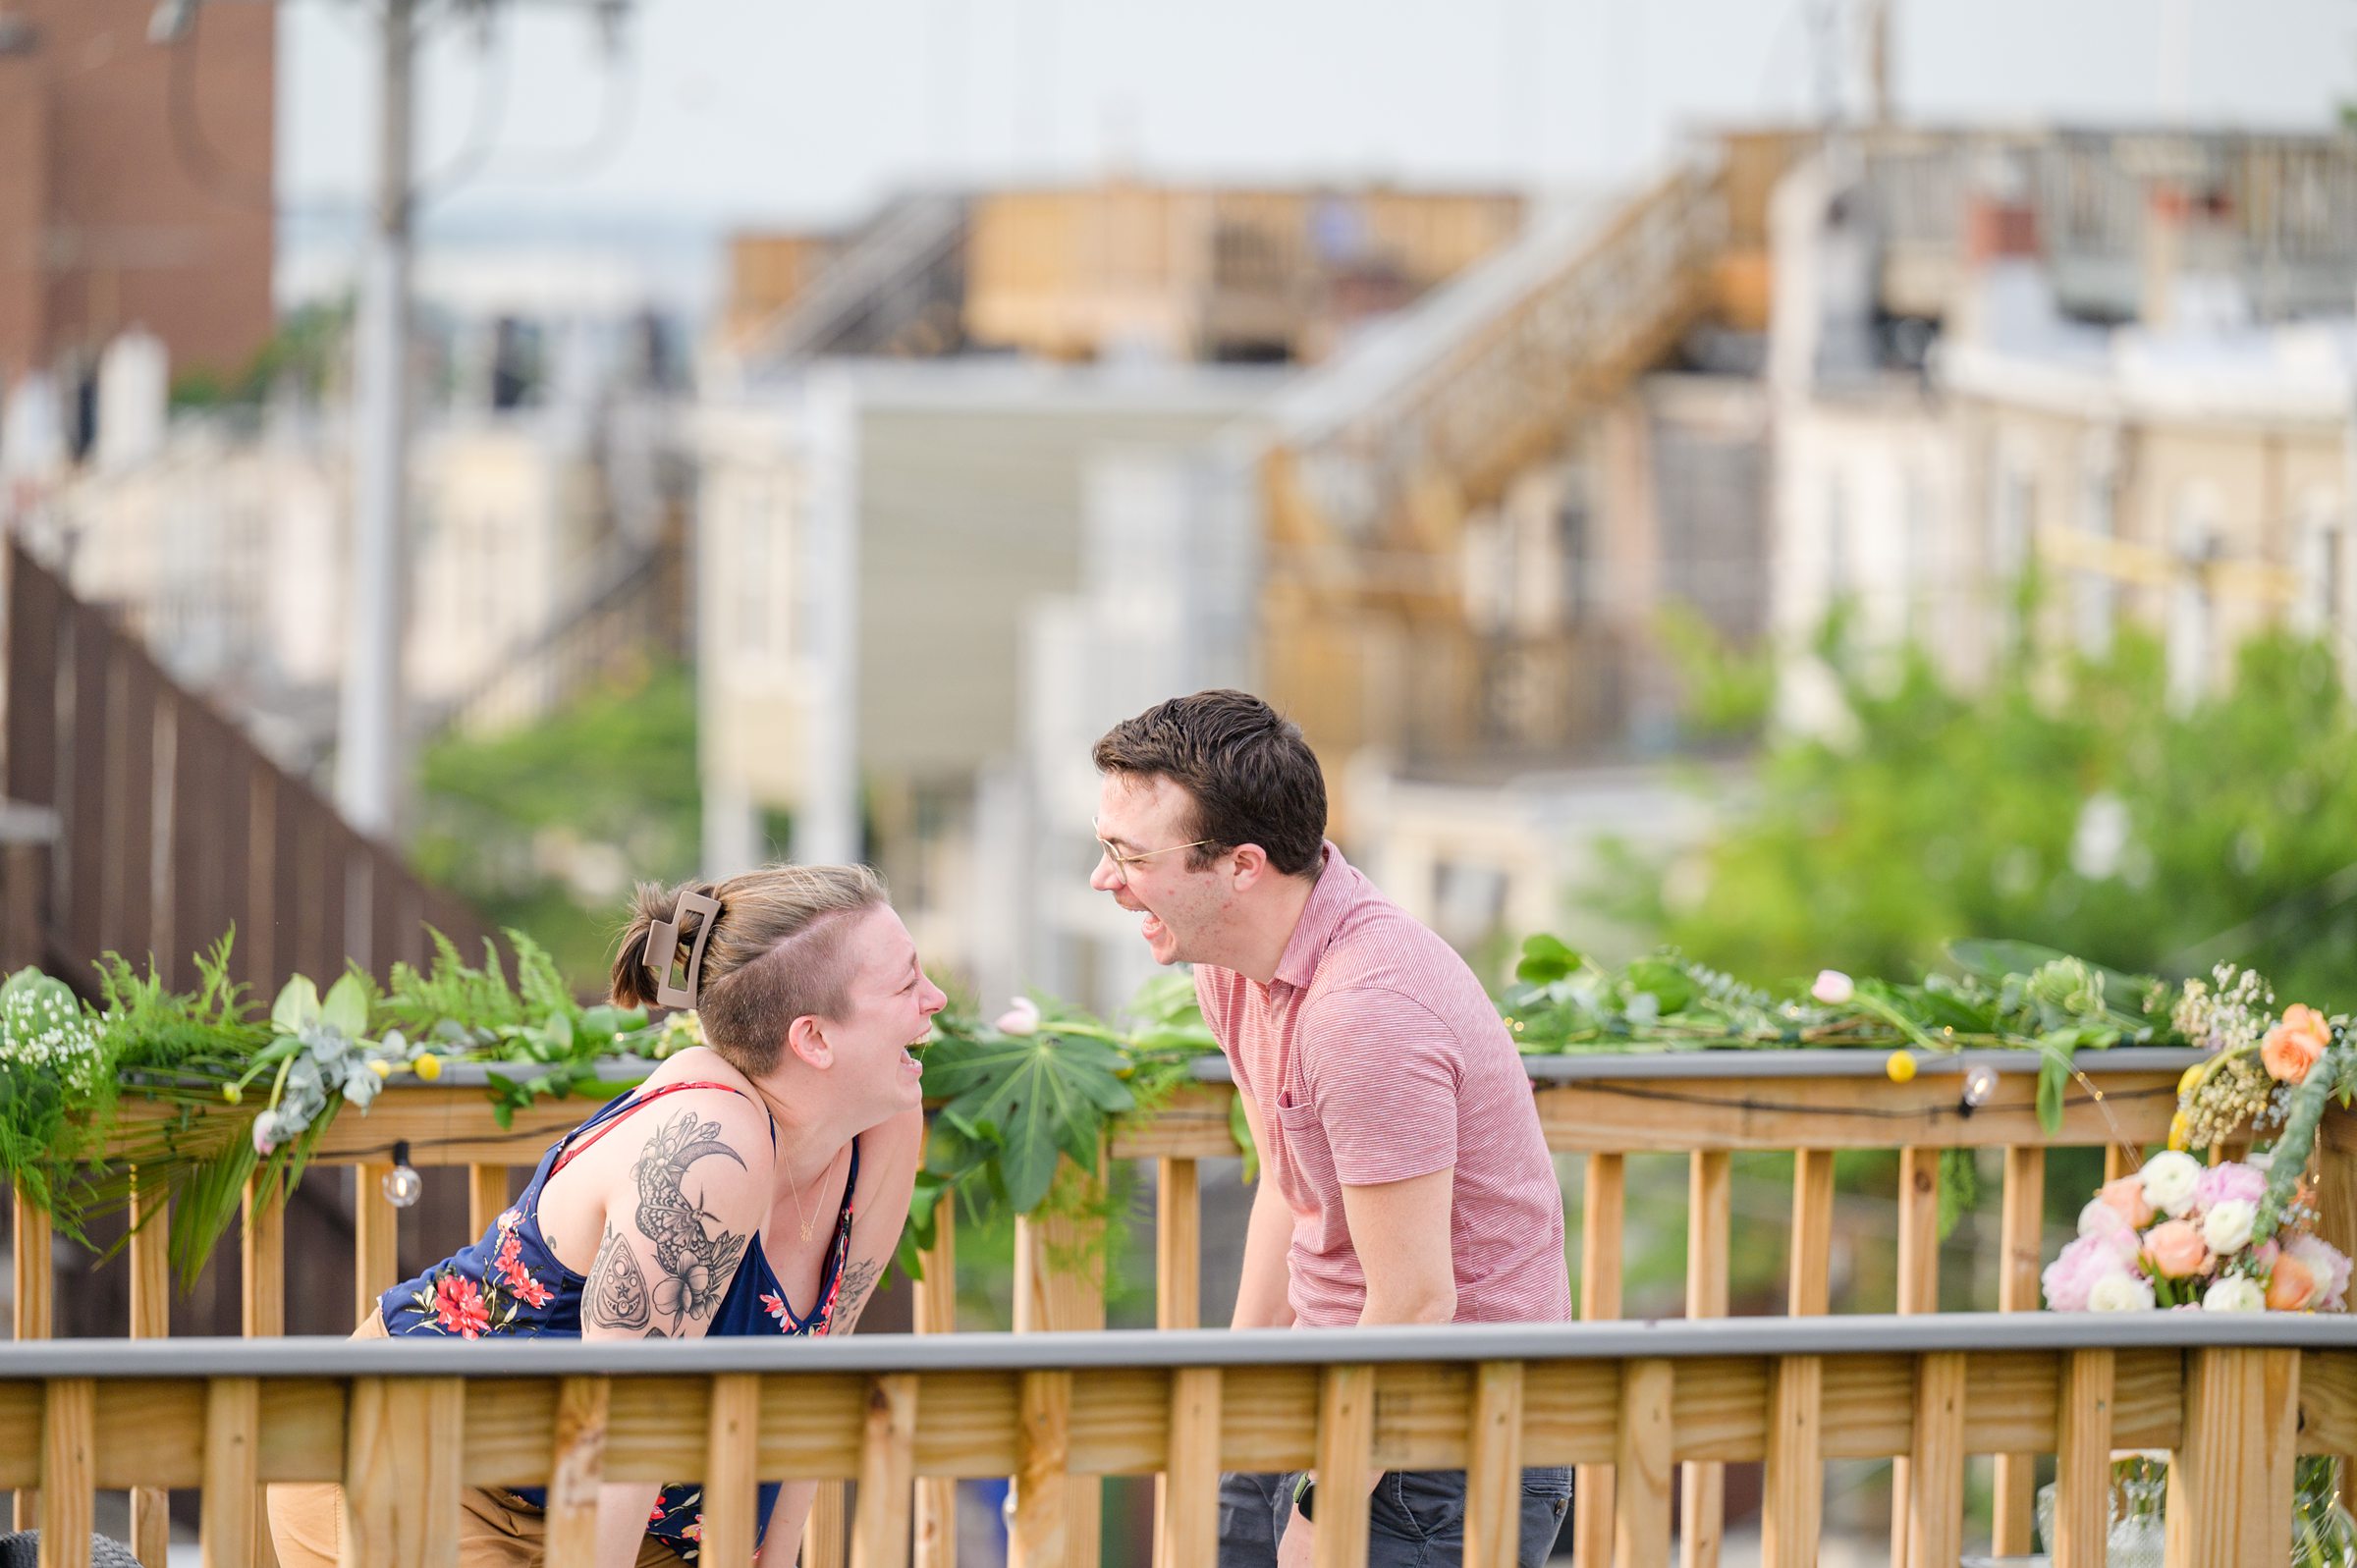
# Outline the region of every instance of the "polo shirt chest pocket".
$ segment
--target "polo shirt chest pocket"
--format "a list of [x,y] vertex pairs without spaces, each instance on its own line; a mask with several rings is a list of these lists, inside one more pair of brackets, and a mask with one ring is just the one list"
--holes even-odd
[[1283,1133],[1285,1159],[1291,1170],[1293,1184],[1303,1196],[1316,1200],[1322,1209],[1329,1202],[1339,1202],[1339,1183],[1330,1145],[1315,1105],[1305,1099],[1295,1104],[1279,1104],[1274,1109]]

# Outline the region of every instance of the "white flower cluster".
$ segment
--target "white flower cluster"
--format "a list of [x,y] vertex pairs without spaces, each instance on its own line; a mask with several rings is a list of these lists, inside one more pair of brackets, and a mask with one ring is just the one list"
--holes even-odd
[[61,1078],[72,1090],[85,1093],[96,1086],[103,1064],[98,1026],[63,983],[28,970],[22,972],[0,991],[0,1059]]
[[2175,1028],[2189,1043],[2216,1052],[2256,1047],[2273,1021],[2275,995],[2259,974],[2221,962],[2214,971],[2215,989],[2199,980],[2187,981],[2171,1019]]

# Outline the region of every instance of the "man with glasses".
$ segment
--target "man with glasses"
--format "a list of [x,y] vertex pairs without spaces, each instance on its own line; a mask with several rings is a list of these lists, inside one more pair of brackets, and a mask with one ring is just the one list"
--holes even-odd
[[[1327,839],[1323,774],[1297,727],[1246,692],[1208,691],[1163,703],[1116,727],[1097,743],[1100,858],[1090,885],[1141,918],[1139,930],[1158,963],[1191,962],[1202,1009],[1229,1061],[1262,1163],[1233,1320],[1234,1327],[1564,1321],[1571,1315],[1560,1191],[1519,1056],[1476,976],[1447,945],[1381,894]],[[1385,1473],[1368,1500],[1321,1496],[1313,1474],[1223,1476],[1220,1568],[1308,1565],[1323,1509],[1366,1506],[1374,1568],[1461,1560],[1465,1476],[1455,1472]],[[1535,1468],[1522,1476],[1519,1561],[1544,1562],[1569,1508],[1569,1472]]]

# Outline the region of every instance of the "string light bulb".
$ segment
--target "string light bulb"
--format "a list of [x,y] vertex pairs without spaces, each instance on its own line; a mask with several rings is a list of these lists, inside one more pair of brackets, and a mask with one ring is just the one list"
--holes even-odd
[[420,1174],[410,1162],[410,1145],[405,1141],[398,1141],[394,1149],[394,1165],[382,1176],[381,1187],[385,1198],[395,1209],[406,1209],[415,1206],[422,1194],[422,1179]]
[[1999,1085],[1999,1074],[1994,1067],[1986,1063],[1974,1063],[1965,1072],[1962,1096],[1962,1109],[1967,1113],[1989,1103],[1993,1098]]

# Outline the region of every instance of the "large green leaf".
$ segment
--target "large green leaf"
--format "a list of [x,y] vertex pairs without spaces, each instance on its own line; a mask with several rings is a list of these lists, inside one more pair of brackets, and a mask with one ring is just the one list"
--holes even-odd
[[948,1101],[948,1108],[971,1122],[992,1127],[1001,1141],[996,1162],[1011,1205],[1016,1213],[1029,1213],[1046,1197],[1061,1155],[1094,1169],[1100,1135],[1109,1116],[1134,1108],[1134,1099],[1118,1073],[1127,1060],[1122,1052],[1097,1040],[1043,1034],[942,1040],[923,1053],[926,1095]]

